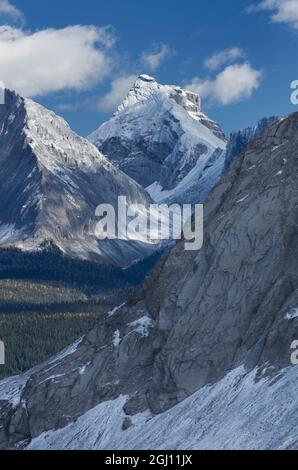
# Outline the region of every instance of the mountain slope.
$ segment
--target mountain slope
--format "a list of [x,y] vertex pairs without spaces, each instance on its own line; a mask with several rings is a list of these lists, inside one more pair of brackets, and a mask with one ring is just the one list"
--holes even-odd
[[149,187],[149,193],[157,200],[181,202],[183,203],[198,202],[204,199],[210,190],[218,180],[222,173],[224,161],[223,155],[226,145],[225,137],[217,124],[202,113],[199,96],[189,91],[184,91],[181,87],[158,84],[155,79],[146,75],[141,75],[137,80],[125,99],[111,119],[89,136],[90,140],[118,167],[134,179],[144,187]]
[[[51,448],[88,447],[131,448],[136,446],[160,448],[181,448],[189,441],[189,448],[223,447],[240,448],[297,448],[297,404],[298,369],[290,363],[292,342],[298,338],[298,273],[296,260],[298,253],[297,221],[298,193],[298,112],[267,129],[234,160],[228,172],[210,194],[205,205],[205,241],[202,250],[196,253],[184,251],[184,242],[178,243],[168,257],[163,258],[139,290],[122,306],[107,314],[91,332],[65,354],[25,376],[0,384],[1,413],[0,424],[0,445],[5,448],[16,445]],[[101,423],[98,430],[89,421]],[[160,434],[166,426],[166,437]]]
[[154,247],[142,243],[113,240],[98,241],[94,233],[96,224],[95,209],[100,203],[108,203],[117,208],[117,196],[126,196],[128,203],[140,203],[146,206],[151,202],[148,194],[138,185],[126,175],[117,169],[88,141],[76,135],[64,120],[45,108],[30,100],[24,99],[6,90],[6,104],[0,107],[0,245],[11,245],[24,249],[36,249],[49,239],[68,255],[126,266],[152,252]]
[[[33,440],[29,446],[29,450],[56,450],[95,449],[99,450],[148,449],[184,450],[189,449],[207,450],[268,449],[297,449],[298,444],[296,387],[297,381],[294,368],[287,368],[277,380],[263,379],[256,382],[256,370],[247,374],[240,368],[228,374],[225,378],[213,385],[204,387],[187,399],[164,413],[154,416],[148,412],[141,413],[131,418],[132,426],[123,432],[122,426],[126,416],[122,408],[128,397],[122,396],[113,401],[105,402],[90,410],[75,422],[60,430],[47,432]],[[103,431],[99,435],[98,428]],[[271,421],[274,425],[268,426]]]

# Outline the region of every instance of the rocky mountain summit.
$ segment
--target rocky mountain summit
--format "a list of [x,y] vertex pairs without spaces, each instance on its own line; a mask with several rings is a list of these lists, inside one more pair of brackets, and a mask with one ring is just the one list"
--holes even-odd
[[97,326],[61,355],[22,376],[0,383],[0,447],[5,448],[92,448],[96,449],[139,448],[277,448],[298,449],[298,403],[297,399],[298,369],[290,363],[292,341],[298,339],[298,272],[297,268],[298,244],[298,112],[265,130],[232,162],[228,172],[210,194],[205,204],[204,247],[197,253],[184,251],[184,243],[178,243],[169,256],[163,258],[142,286],[123,305],[99,319]]
[[98,240],[95,234],[95,226],[98,221],[95,216],[95,209],[100,203],[111,204],[117,209],[118,196],[127,196],[127,204],[143,204],[146,208],[151,202],[149,195],[134,181],[114,166],[87,140],[75,134],[63,119],[31,100],[25,99],[9,91],[5,91],[5,104],[0,106],[0,246],[12,246],[26,250],[36,250],[50,241],[69,256],[113,264],[125,267],[153,252],[155,248],[151,245],[136,241],[118,240]]
[[224,153],[226,146],[226,139],[218,124],[207,117],[201,110],[201,101],[198,95],[174,85],[161,85],[153,78],[147,75],[140,75],[113,117],[88,137],[110,161],[144,187],[155,200],[185,203],[196,203],[203,200],[219,179],[223,171],[224,165]]

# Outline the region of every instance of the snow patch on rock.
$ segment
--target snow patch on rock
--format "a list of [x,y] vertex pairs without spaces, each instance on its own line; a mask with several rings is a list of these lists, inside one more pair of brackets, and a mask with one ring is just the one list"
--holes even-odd
[[148,314],[147,314],[135,321],[130,323],[129,326],[133,328],[133,332],[134,331],[139,334],[143,337],[147,337],[149,334],[150,329],[153,328],[154,324],[153,320],[150,318]]

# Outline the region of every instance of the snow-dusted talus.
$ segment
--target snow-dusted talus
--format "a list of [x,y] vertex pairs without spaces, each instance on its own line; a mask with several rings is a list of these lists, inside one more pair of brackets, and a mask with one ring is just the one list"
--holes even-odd
[[223,171],[224,165],[224,152],[226,145],[226,140],[218,125],[201,112],[201,106],[199,96],[190,91],[186,91],[177,86],[161,85],[157,83],[155,79],[146,75],[141,75],[137,80],[127,96],[111,119],[88,137],[113,163],[143,186],[147,188],[152,197],[159,201],[173,201],[183,203],[192,203],[202,201],[219,179]]
[[148,194],[130,178],[112,165],[89,141],[76,135],[64,120],[45,108],[30,100],[24,99],[12,92],[6,91],[5,105],[0,105],[0,246],[14,246],[29,250],[38,248],[44,241],[51,240],[67,254],[77,257],[108,262],[122,266],[126,266],[152,252],[153,246],[145,243],[107,240],[100,243],[95,236],[95,226],[97,222],[94,209],[101,203],[110,203],[117,209],[117,196],[126,196],[128,203],[140,203],[146,206],[151,202]]
[[205,204],[205,239],[203,249],[197,253],[185,251],[183,242],[177,244],[168,257],[163,258],[142,286],[123,305],[102,317],[97,325],[75,347],[26,376],[0,385],[0,447],[63,448],[209,448],[298,448],[297,422],[298,404],[298,366],[291,365],[291,345],[298,337],[298,238],[297,233],[298,181],[298,113],[270,127],[255,140],[232,163],[228,172],[210,194]]
[[242,368],[236,369],[214,385],[206,386],[181,403],[160,415],[154,416],[147,411],[131,417],[131,426],[126,430],[121,429],[126,416],[123,410],[127,397],[121,395],[117,400],[105,402],[92,409],[77,420],[64,428],[43,433],[29,444],[29,450],[90,450],[156,449],[177,450],[193,449],[204,450],[271,449],[286,450],[298,448],[297,374],[294,367],[289,367],[278,376],[278,380],[265,378],[256,381],[256,370],[248,373]]

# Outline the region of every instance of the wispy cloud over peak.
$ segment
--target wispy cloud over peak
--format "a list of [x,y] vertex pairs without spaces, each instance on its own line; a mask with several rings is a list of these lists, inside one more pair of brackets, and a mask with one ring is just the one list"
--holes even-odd
[[165,44],[160,44],[155,46],[153,50],[149,52],[144,52],[142,55],[142,61],[145,67],[147,67],[150,71],[154,71],[158,69],[164,61],[168,59],[173,53],[173,52],[170,48],[170,47]]
[[97,104],[97,108],[105,112],[112,112],[116,110],[126,96],[132,86],[137,78],[137,75],[132,74],[130,75],[126,75],[120,76],[116,78],[112,81],[110,89],[108,93],[99,99]]
[[211,71],[213,71],[217,70],[223,66],[239,59],[241,59],[245,57],[245,53],[244,52],[241,48],[235,47],[233,48],[228,48],[217,52],[212,55],[205,60],[204,65],[205,68]]

